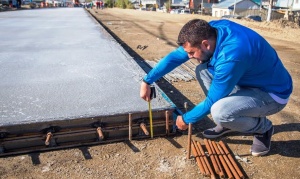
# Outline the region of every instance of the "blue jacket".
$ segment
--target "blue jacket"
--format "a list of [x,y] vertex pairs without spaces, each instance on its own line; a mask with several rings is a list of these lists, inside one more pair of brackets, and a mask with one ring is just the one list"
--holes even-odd
[[[279,58],[276,52],[264,38],[252,30],[231,21],[225,20],[218,20],[209,22],[211,26],[217,29],[217,39],[215,51],[208,65],[208,69],[214,77],[206,98],[191,110],[183,115],[183,118],[186,123],[193,123],[198,121],[210,113],[210,110],[213,104],[220,99],[226,97],[233,89],[235,85],[258,88],[266,92],[271,93],[283,99],[287,99],[292,92],[293,87],[291,77]],[[180,47],[165,56],[144,78],[144,80],[149,83],[153,83],[164,75],[183,63],[189,60],[187,53],[184,51],[183,47]]]

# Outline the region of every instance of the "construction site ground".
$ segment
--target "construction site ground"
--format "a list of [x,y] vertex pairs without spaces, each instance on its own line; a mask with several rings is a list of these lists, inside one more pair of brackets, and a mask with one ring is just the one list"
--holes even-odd
[[[93,146],[86,146],[75,148],[38,153],[27,154],[0,158],[0,178],[111,178],[115,179],[134,178],[156,179],[165,178],[181,179],[194,178],[207,178],[201,175],[194,158],[187,159],[187,135],[185,131],[183,134],[172,137],[165,137],[148,140],[115,143]],[[275,128],[271,150],[268,155],[261,157],[252,157],[249,151],[252,143],[252,136],[239,133],[235,133],[218,138],[216,141],[223,140],[235,155],[243,159],[238,161],[246,176],[253,179],[266,178],[284,178],[288,179],[299,178],[300,174],[300,109],[300,86],[299,82],[300,74],[300,29],[294,24],[283,21],[265,22],[256,22],[241,20],[235,21],[253,29],[266,38],[277,51],[284,64],[293,77],[294,90],[289,102],[285,109],[277,114],[269,116]],[[191,19],[200,18],[207,20],[218,19],[213,17],[193,14],[179,15],[147,11],[129,10],[114,8],[101,10],[87,10],[101,23],[134,58],[153,61],[157,61],[169,52],[177,47],[176,40],[181,27]],[[184,112],[183,103],[188,102],[190,109],[204,99],[204,95],[196,81],[181,81],[169,83],[162,79],[158,84],[175,104]],[[202,141],[201,131],[214,126],[210,115],[193,126],[193,139]]]

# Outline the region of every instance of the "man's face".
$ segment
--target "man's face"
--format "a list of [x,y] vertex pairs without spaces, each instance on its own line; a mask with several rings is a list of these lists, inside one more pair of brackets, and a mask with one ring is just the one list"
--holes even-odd
[[204,44],[202,44],[198,47],[192,47],[190,43],[188,42],[186,42],[183,46],[184,50],[188,53],[189,58],[194,58],[201,64],[209,61],[213,54],[213,52],[209,51]]

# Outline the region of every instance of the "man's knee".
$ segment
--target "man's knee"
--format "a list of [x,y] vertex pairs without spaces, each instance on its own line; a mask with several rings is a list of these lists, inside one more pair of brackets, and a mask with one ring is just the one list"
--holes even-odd
[[224,104],[219,101],[217,102],[216,103],[212,105],[211,109],[211,113],[212,117],[215,122],[215,123],[220,124],[224,122],[229,122],[230,111],[227,111],[225,106],[224,105]]

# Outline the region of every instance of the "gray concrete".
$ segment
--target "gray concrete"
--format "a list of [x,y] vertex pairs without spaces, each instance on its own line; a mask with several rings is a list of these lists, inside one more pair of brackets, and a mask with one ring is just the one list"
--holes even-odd
[[[140,80],[145,73],[114,39],[82,8],[57,8],[55,9],[48,9],[28,10],[0,13],[0,126],[11,126],[17,124],[26,124],[38,122],[51,121],[127,113],[134,112],[148,111],[148,103],[139,98]],[[173,103],[162,97],[163,93],[158,93],[158,97],[151,102],[153,110],[173,108]]]

